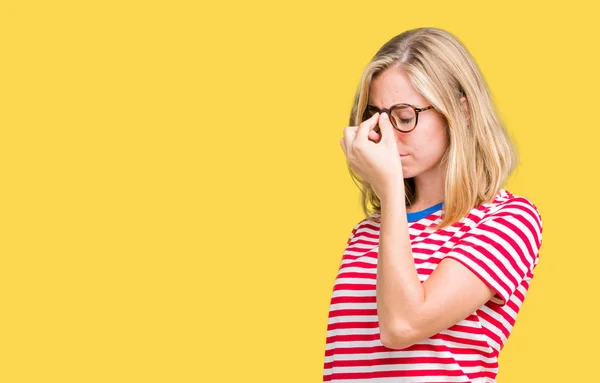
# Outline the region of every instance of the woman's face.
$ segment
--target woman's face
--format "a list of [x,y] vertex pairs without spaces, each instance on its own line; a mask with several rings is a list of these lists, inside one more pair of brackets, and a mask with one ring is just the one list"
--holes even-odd
[[[430,109],[419,113],[417,127],[407,134],[394,129],[395,139],[397,143],[398,152],[400,153],[404,178],[411,178],[436,169],[447,148],[447,125],[443,116],[433,109]],[[394,104],[405,103],[418,107],[425,107],[430,105],[427,100],[414,89],[407,76],[403,70],[391,67],[377,75],[371,82],[369,93],[369,105],[380,109],[389,108]]]

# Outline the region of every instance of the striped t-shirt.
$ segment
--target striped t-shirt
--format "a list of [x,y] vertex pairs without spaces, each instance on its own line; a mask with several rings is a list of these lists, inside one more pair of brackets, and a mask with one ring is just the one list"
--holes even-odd
[[426,228],[433,222],[441,222],[443,202],[418,212],[407,213],[414,264],[421,282],[425,281],[443,258],[452,258],[460,262],[496,291],[496,295],[484,305],[462,320],[444,331],[403,349],[386,348],[380,341],[376,300],[376,278],[379,236],[379,224],[368,217],[354,226],[344,251],[333,289],[328,318],[323,381],[328,382],[495,382],[498,371],[498,356],[510,334],[538,263],[542,237],[542,224],[540,212],[531,201],[501,188],[493,202],[483,204],[473,209],[461,220],[443,230]]

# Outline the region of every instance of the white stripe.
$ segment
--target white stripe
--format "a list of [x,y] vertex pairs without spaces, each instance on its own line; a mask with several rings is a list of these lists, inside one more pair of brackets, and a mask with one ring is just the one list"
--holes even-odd
[[[362,379],[352,379],[351,382],[354,383],[423,383],[427,383],[431,381],[432,377],[387,377],[385,378],[372,378],[364,380]],[[450,382],[469,383],[488,383],[490,382],[495,383],[495,381],[473,381],[467,380],[463,377],[437,377],[438,381]],[[333,379],[329,381],[332,383],[348,383],[348,379],[338,380]],[[331,370],[326,368],[326,375],[331,375]],[[336,372],[338,371],[336,368]]]
[[[426,279],[446,255],[458,258],[480,274],[505,297],[510,291],[505,291],[493,279],[497,277],[511,289],[515,287],[524,296],[528,291],[519,277],[537,264],[539,258],[530,259],[534,254],[529,253],[528,246],[537,252],[536,241],[541,243],[541,219],[536,208],[525,199],[518,201],[509,200],[507,192],[502,188],[495,201],[484,205],[487,210],[472,209],[459,224],[446,228],[444,235],[433,233],[433,229],[419,230],[409,223],[409,233],[413,239],[411,245],[415,259],[420,262],[414,265],[420,270],[419,280]],[[514,294],[507,298],[517,307],[517,312],[507,305],[493,309],[484,304],[475,314],[485,312],[499,328],[479,315],[475,321],[465,319],[457,323],[472,332],[446,329],[438,334],[454,338],[454,341],[441,339],[425,339],[415,345],[436,345],[464,350],[465,354],[453,354],[449,351],[411,351],[399,350],[354,354],[335,354],[336,350],[381,347],[375,301],[366,303],[348,302],[330,304],[328,325],[347,324],[355,321],[357,326],[368,324],[373,328],[340,328],[327,331],[326,351],[335,353],[325,358],[326,363],[343,360],[350,361],[373,361],[381,358],[426,357],[454,358],[458,362],[469,361],[493,364],[498,360],[492,355],[501,349],[506,340],[503,329],[509,333],[513,330],[508,318],[514,321],[523,302]],[[335,282],[332,298],[376,297],[377,254],[371,253],[378,251],[380,224],[369,219],[356,224],[350,243],[345,250]],[[459,364],[427,363],[426,364],[365,366],[357,367],[336,367],[324,370],[325,376],[334,373],[436,369],[461,369]],[[424,377],[355,379],[351,382],[383,382],[387,383],[445,381],[469,382],[466,377]],[[482,223],[507,234],[515,244],[515,248],[499,236],[476,226]],[[335,337],[367,335],[374,339],[367,341],[331,341]],[[491,260],[475,251],[472,246],[481,246],[502,265],[498,268]],[[374,315],[337,315],[343,310],[371,310]],[[480,239],[470,238],[472,234],[486,235],[486,239],[496,242],[502,247],[500,251]],[[465,256],[450,249],[464,235],[469,235],[457,248],[471,255]],[[493,278],[474,262],[470,261],[469,256],[484,264],[495,274]],[[431,219],[422,219],[418,222],[425,226],[440,221],[439,212]],[[371,290],[340,289],[341,285],[358,285]],[[509,221],[524,239],[502,224],[502,220]],[[534,229],[533,233],[525,224],[521,223],[516,215],[524,217]],[[505,212],[513,215],[503,216],[501,221],[493,219],[498,212]],[[363,273],[366,277],[346,277],[342,273]],[[472,381],[477,383],[496,382],[488,377]],[[514,257],[515,270],[502,251]],[[462,370],[475,373],[483,368],[478,366]],[[497,373],[497,369],[489,368],[484,370],[493,374]],[[370,268],[358,266],[358,262],[369,264]],[[521,283],[516,286],[512,285],[511,278]],[[489,332],[495,334],[494,338],[485,335]],[[521,259],[520,254],[524,254],[525,263]],[[532,278],[524,276],[528,283]],[[479,345],[470,345],[475,340]],[[441,245],[430,243],[438,241]],[[349,380],[337,380],[344,383]],[[428,257],[432,260],[424,262]]]

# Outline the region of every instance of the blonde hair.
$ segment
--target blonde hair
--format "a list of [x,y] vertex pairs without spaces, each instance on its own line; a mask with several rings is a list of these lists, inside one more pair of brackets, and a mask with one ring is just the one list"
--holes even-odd
[[[374,77],[391,66],[405,71],[413,87],[446,119],[448,132],[448,148],[441,160],[441,166],[445,166],[445,195],[442,221],[435,228],[442,229],[458,221],[468,214],[470,210],[484,203],[492,201],[518,164],[518,153],[497,112],[486,83],[476,63],[467,50],[456,37],[443,29],[424,27],[406,31],[392,38],[379,49],[363,72],[354,100],[349,121],[351,126],[359,126],[368,102],[370,83]],[[381,213],[380,201],[369,184],[354,173],[348,161],[348,168],[352,178],[362,192],[361,202],[363,211],[367,218]],[[406,207],[415,201],[417,191],[412,177],[404,179]],[[467,99],[468,113],[460,101],[463,96]],[[374,206],[371,211],[367,204]],[[374,217],[375,221],[379,222],[379,217]]]

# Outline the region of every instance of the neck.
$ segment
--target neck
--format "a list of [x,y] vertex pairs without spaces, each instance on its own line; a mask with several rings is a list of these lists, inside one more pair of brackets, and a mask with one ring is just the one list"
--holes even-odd
[[445,195],[445,187],[443,174],[443,170],[439,166],[419,175],[414,178],[416,194],[415,196],[415,200],[411,206],[410,204],[410,211],[415,211],[422,210],[429,207],[444,201]]

